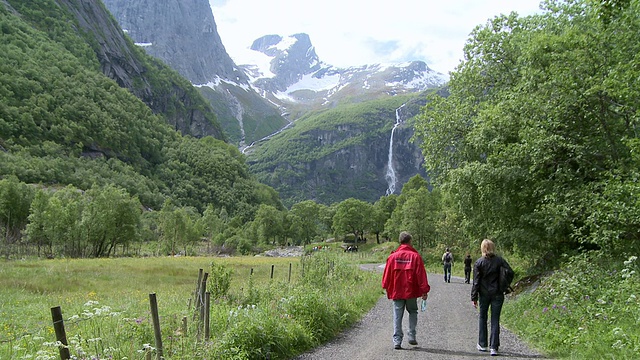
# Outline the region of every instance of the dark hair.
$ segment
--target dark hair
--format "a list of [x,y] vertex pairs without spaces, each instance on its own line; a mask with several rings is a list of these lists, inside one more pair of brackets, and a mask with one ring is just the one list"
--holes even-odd
[[399,237],[399,241],[401,244],[405,244],[409,243],[412,239],[411,233],[404,231],[400,233]]

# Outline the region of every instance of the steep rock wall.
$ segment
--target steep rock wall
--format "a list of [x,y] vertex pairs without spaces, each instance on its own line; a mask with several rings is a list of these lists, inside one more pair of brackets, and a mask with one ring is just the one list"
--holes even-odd
[[[154,113],[162,115],[170,125],[182,133],[198,137],[210,135],[220,139],[226,139],[210,106],[187,81],[183,81],[177,73],[173,74],[169,68],[159,63],[154,64],[151,59],[142,59],[143,54],[126,38],[123,32],[106,9],[100,2],[88,1],[58,0],[59,4],[70,11],[76,18],[81,29],[87,36],[95,51],[104,74],[116,81],[119,85],[128,89],[150,107]],[[164,72],[164,76],[158,76],[160,72]]]

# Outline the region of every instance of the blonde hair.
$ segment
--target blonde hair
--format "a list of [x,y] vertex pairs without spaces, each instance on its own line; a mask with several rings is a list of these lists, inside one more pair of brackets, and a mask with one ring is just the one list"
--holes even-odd
[[482,256],[487,257],[489,257],[495,255],[495,245],[493,241],[489,239],[484,239],[481,244],[481,248]]

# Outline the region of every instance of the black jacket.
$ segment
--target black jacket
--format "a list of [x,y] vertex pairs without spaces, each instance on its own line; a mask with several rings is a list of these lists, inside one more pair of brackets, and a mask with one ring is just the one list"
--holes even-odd
[[499,281],[500,267],[505,266],[510,268],[509,264],[500,256],[495,255],[490,257],[481,257],[475,262],[473,272],[473,283],[471,293],[471,301],[477,301],[480,294],[491,297],[497,295],[501,295],[499,289]]

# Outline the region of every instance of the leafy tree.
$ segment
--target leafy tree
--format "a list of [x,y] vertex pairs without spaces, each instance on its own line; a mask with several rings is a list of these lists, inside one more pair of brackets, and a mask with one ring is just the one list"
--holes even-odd
[[109,185],[105,187],[94,187],[86,192],[86,204],[83,210],[81,224],[84,236],[90,248],[90,255],[94,257],[108,256],[114,253],[117,245],[125,246],[138,240],[141,214],[141,206],[137,198],[131,198],[125,190]]
[[[598,2],[577,1],[546,1],[546,13],[522,18],[514,14],[499,16],[474,30],[464,50],[465,60],[451,76],[448,98],[432,96],[416,124],[416,137],[421,139],[426,162],[435,183],[451,196],[465,233],[478,237],[498,237],[501,244],[519,251],[541,255],[549,252],[575,249],[581,246],[605,247],[610,251],[620,251],[637,243],[638,223],[632,200],[617,204],[618,194],[633,191],[638,163],[632,155],[637,138],[637,119],[638,90],[629,86],[640,72],[631,66],[640,47],[634,36],[640,29],[638,1]],[[606,213],[623,212],[632,226],[619,228],[619,223],[607,220]],[[605,232],[597,228],[601,220],[608,225]]]
[[49,193],[42,190],[37,190],[31,204],[25,233],[27,234],[28,242],[37,246],[38,257],[41,255],[42,246],[48,250],[47,254],[52,255],[53,251],[52,247],[53,243],[46,229],[48,225],[48,217]]
[[209,246],[215,238],[224,230],[223,227],[224,225],[222,220],[219,215],[219,211],[211,204],[209,204],[203,214],[200,220],[201,223],[200,227],[202,228],[204,234],[208,241]]
[[[298,230],[295,232],[301,236],[303,245],[311,243],[313,238],[317,237],[319,230],[319,219],[320,207],[314,200],[307,200],[294,204],[291,208],[289,212],[291,215],[290,219],[292,220],[291,227],[294,227]],[[299,241],[294,241],[295,243],[299,243]]]
[[[372,219],[372,227],[371,231],[376,234],[376,243],[380,244],[380,234],[384,233],[385,227],[386,222],[388,221],[396,206],[397,195],[391,194],[386,196],[382,196],[374,205],[374,209]],[[387,239],[389,238],[387,235]]]
[[81,191],[73,186],[70,185],[62,189],[55,191],[51,197],[50,197],[43,216],[45,233],[50,242],[56,249],[55,253],[61,253],[65,256],[72,257],[81,257],[89,255],[87,252],[90,247],[87,238],[83,236],[81,222],[84,210],[87,203],[87,199]]
[[275,245],[279,238],[281,246],[284,242],[283,213],[279,211],[274,207],[269,205],[261,204],[258,209],[254,221],[257,227],[258,235],[262,243],[268,244],[269,243]]
[[372,223],[373,205],[364,201],[352,198],[350,198],[341,202],[337,205],[336,212],[333,218],[333,229],[336,234],[341,234],[351,233],[355,236],[356,243],[359,239],[364,240],[365,231],[371,229]]
[[20,232],[26,225],[28,218],[30,205],[34,195],[34,190],[26,184],[22,183],[14,176],[10,176],[7,178],[0,180],[0,230],[2,230],[0,235],[7,244],[16,242],[20,236]]

